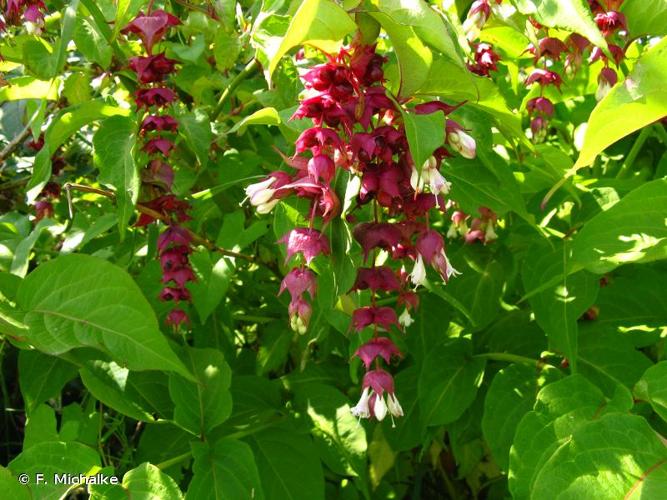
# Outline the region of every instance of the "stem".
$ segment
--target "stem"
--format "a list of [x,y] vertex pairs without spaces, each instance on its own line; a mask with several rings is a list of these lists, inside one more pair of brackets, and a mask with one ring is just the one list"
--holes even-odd
[[617,179],[625,177],[630,172],[639,153],[645,142],[651,133],[652,127],[646,127],[642,129],[642,130],[636,140],[627,156],[625,161],[622,166],[619,170],[616,176]]
[[156,467],[162,470],[168,468],[181,462],[191,457],[193,452],[189,451],[182,454],[167,460],[156,465]]
[[251,76],[251,75],[260,68],[258,60],[253,58],[243,69],[230,83],[223,91],[211,116],[212,121],[216,120],[221,113],[226,102],[239,85],[247,78]]
[[547,369],[552,368],[557,369],[554,366],[547,363],[543,360],[530,358],[510,353],[501,353],[494,352],[490,353],[485,353],[473,355],[474,358],[488,359],[495,361],[501,361],[513,363],[525,364],[530,366],[534,366],[538,368],[545,368]]

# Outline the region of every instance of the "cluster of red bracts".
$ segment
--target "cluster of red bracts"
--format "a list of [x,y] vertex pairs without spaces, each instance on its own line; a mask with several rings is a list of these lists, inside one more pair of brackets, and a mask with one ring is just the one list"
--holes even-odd
[[[462,237],[466,244],[472,244],[478,242],[485,244],[493,242],[497,239],[497,235],[495,231],[497,224],[497,215],[490,209],[486,207],[480,207],[478,211],[480,215],[471,219],[471,216],[460,210],[453,211],[451,218],[452,223],[447,233],[447,237],[451,239]],[[470,219],[470,225],[467,223]]]
[[[181,23],[178,19],[162,10],[155,10],[145,14],[141,12],[123,29],[121,33],[137,35],[143,42],[147,55],[130,58],[129,66],[136,74],[140,87],[134,95],[138,113],[146,111],[140,127],[140,135],[143,140],[142,150],[148,158],[146,167],[142,171],[143,195],[149,199],[142,204],[160,214],[169,226],[158,238],[158,252],[163,275],[162,281],[165,285],[160,294],[162,301],[188,302],[192,299],[186,285],[195,279],[189,260],[191,249],[191,234],[179,224],[190,219],[187,213],[190,204],[177,198],[171,191],[174,175],[173,169],[167,161],[174,147],[173,136],[178,130],[178,121],[166,111],[167,106],[176,100],[176,93],[164,84],[164,80],[175,71],[176,61],[166,57],[164,52],[154,53],[153,49],[170,28]],[[189,317],[183,309],[177,306],[168,313],[166,323],[175,327],[189,323]],[[153,216],[142,213],[137,221],[136,226],[144,226],[155,221]]]
[[[527,78],[525,82],[527,86],[537,83],[543,88],[549,85],[554,85],[559,91],[562,83],[562,76],[552,69],[554,63],[560,60],[563,53],[567,54],[564,65],[565,69],[568,73],[574,73],[582,63],[584,54],[587,49],[592,48],[588,60],[590,64],[602,59],[604,66],[598,76],[598,88],[596,92],[596,99],[601,100],[618,81],[616,70],[609,67],[610,60],[599,47],[591,47],[591,43],[583,36],[573,33],[565,41],[547,36],[540,39],[537,47],[532,46],[527,50],[532,53],[536,65],[543,57],[545,61],[544,68],[536,68]],[[624,15],[616,10],[622,4],[622,0],[588,0],[599,29],[608,41],[609,50],[613,58],[612,63],[618,66],[625,55],[621,46],[612,43],[612,37],[617,33],[627,34],[627,23]],[[540,93],[539,97],[531,99],[527,104],[527,109],[531,117],[530,126],[533,138],[537,141],[544,140],[547,132],[549,119],[554,113],[554,104]],[[546,59],[550,60],[552,64],[546,64]],[[538,29],[545,29],[538,25]]]
[[[340,214],[340,202],[331,184],[334,178],[343,171],[358,177],[360,186],[352,212],[369,203],[375,203],[374,221],[358,223],[352,234],[361,247],[366,264],[370,259],[370,266],[359,268],[352,291],[370,291],[370,304],[358,308],[352,313],[351,328],[358,332],[371,328],[374,336],[355,351],[366,367],[361,400],[351,411],[358,417],[383,419],[386,415],[401,416],[403,412],[395,395],[392,376],[380,366],[381,359],[387,364],[401,354],[388,335],[393,331],[400,331],[413,320],[409,313],[418,306],[418,296],[412,287],[426,282],[426,265],[432,266],[446,281],[456,272],[445,255],[445,243],[441,235],[429,227],[428,214],[431,209],[445,210],[445,196],[449,191],[449,184],[439,171],[444,159],[456,152],[467,158],[475,158],[476,144],[460,124],[447,118],[441,146],[424,165],[413,165],[401,113],[384,88],[383,57],[375,52],[375,46],[353,45],[302,75],[307,91],[294,115],[293,119],[310,118],[314,124],[296,140],[295,156],[285,158],[286,163],[296,171],[293,175],[280,171],[273,172],[266,179],[247,187],[246,194],[259,213],[268,213],[281,199],[293,195],[311,200],[309,227],[293,229],[279,241],[286,245],[287,262],[298,255],[301,263],[289,272],[283,281],[280,292],[287,290],[291,297],[289,308],[291,326],[296,332],[305,333],[312,311],[309,301],[316,293],[316,275],[307,267],[317,256],[330,254],[329,241],[319,228]],[[447,116],[457,107],[435,101],[414,106],[409,112],[422,114],[442,112]],[[393,308],[377,306],[377,298],[379,293],[398,294],[397,305],[405,309],[399,317]],[[396,265],[375,265],[379,251],[385,251]],[[415,263],[411,273],[405,270],[404,261]],[[380,214],[388,216],[393,222],[380,222]]]
[[12,25],[18,25],[23,22],[27,23],[28,30],[37,35],[44,26],[44,13],[46,6],[42,0],[7,0],[4,12],[3,11],[4,22],[0,20],[0,30],[5,30],[5,23]]
[[[476,0],[471,5],[466,18],[463,24],[464,31],[467,38],[471,43],[474,61],[469,62],[467,66],[470,71],[480,76],[489,77],[491,71],[497,71],[497,63],[501,57],[494,51],[492,43],[484,43],[474,42],[479,36],[481,30],[488,20],[492,12],[492,3],[488,0]],[[496,0],[495,3],[500,4],[503,0]]]

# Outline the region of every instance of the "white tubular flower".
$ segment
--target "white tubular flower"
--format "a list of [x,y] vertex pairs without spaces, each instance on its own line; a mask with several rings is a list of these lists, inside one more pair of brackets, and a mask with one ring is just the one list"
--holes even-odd
[[382,421],[385,417],[387,413],[387,406],[384,400],[384,396],[377,395],[376,396],[373,408],[374,416],[378,421]]
[[369,402],[370,396],[370,390],[368,387],[363,390],[359,401],[355,407],[351,408],[351,412],[355,417],[362,418],[369,418],[370,416]]
[[394,417],[400,417],[404,415],[403,410],[397,398],[394,393],[389,393],[387,398],[387,402],[389,413]]
[[423,286],[426,282],[426,270],[422,256],[418,254],[412,273],[410,274],[410,278],[413,284],[417,286],[421,285]]
[[400,324],[405,327],[409,327],[414,321],[407,308],[406,308],[401,315],[400,315],[398,319],[399,323]]

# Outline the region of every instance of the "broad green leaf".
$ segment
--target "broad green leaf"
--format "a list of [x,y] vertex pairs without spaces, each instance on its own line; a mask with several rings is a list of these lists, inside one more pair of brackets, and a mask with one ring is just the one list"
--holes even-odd
[[161,333],[153,310],[134,281],[125,271],[102,259],[86,255],[73,254],[56,258],[41,265],[27,276],[20,286],[17,299],[19,307],[26,311],[25,322],[29,329],[26,339],[44,353],[57,355],[78,347],[88,346],[110,353],[114,360],[121,365],[133,370],[167,370],[179,373],[188,378],[193,378],[176,356]]
[[498,466],[506,472],[509,468],[509,453],[519,421],[534,405],[537,394],[541,387],[559,378],[559,372],[554,369],[539,371],[534,367],[523,365],[512,364],[500,370],[494,377],[485,397],[483,417],[481,423],[485,439]]
[[648,401],[654,410],[663,420],[667,421],[667,361],[662,361],[648,368],[635,386],[634,391],[634,395],[641,400]]
[[580,350],[579,357],[581,373],[603,390],[607,396],[618,390],[618,385],[631,389],[640,378],[646,369],[651,366],[651,361],[642,353],[635,349],[631,341],[628,337],[616,332],[604,331],[583,331],[579,336]]
[[600,285],[597,277],[584,271],[570,274],[571,266],[568,245],[559,244],[552,248],[540,245],[533,248],[524,262],[522,274],[525,291],[529,291],[541,288],[539,292],[532,295],[529,299],[538,323],[548,336],[550,348],[563,354],[568,360],[573,371],[577,370],[578,318],[594,303]]
[[337,474],[356,477],[364,477],[366,473],[366,461],[367,441],[364,429],[350,411],[350,400],[334,387],[329,385],[318,383],[307,383],[298,386],[295,390],[296,401],[301,407],[305,408],[312,423],[311,432],[324,463]]
[[58,112],[55,116],[51,124],[45,134],[45,141],[50,147],[54,151],[79,130],[97,121],[108,117],[117,116],[129,116],[131,112],[127,109],[111,105],[100,99],[96,99],[89,102],[68,107]]
[[142,432],[140,438],[139,443],[136,449],[135,460],[140,462],[147,461],[157,464],[184,454],[190,451],[191,434],[170,423],[161,422],[154,424],[148,424]]
[[134,211],[134,207],[138,198],[141,185],[141,181],[139,173],[133,154],[137,139],[136,134],[136,122],[130,118],[119,116],[113,116],[104,120],[93,138],[94,154],[94,161],[100,171],[100,181],[114,187],[118,213],[118,221],[121,237],[123,236],[128,223]]
[[399,372],[394,379],[395,383],[396,395],[403,410],[404,416],[397,420],[394,428],[391,422],[384,423],[385,437],[393,451],[404,451],[409,450],[419,445],[422,441],[422,436],[424,429],[422,425],[418,394],[413,388],[418,387],[419,373],[419,366],[413,365]]
[[29,236],[23,239],[17,246],[15,250],[10,272],[20,277],[25,277],[28,270],[30,255],[37,241],[43,232],[51,229],[55,234],[62,232],[65,227],[58,227],[57,223],[49,219],[44,219],[39,221]]
[[566,499],[593,498],[604,500],[615,500],[621,498],[632,500],[659,498],[667,491],[667,447],[644,418],[632,415],[611,414],[584,425],[573,433],[571,439],[557,450],[536,476],[530,498],[539,499],[543,498]]
[[153,422],[154,419],[150,412],[144,405],[136,390],[128,380],[129,370],[113,362],[93,361],[85,364],[79,371],[83,383],[93,396],[106,405],[121,413],[134,419],[146,422]]
[[[32,498],[38,498],[42,500],[58,500],[72,487],[68,484],[57,484],[53,479],[55,475],[70,474],[74,476],[93,473],[95,469],[100,467],[100,459],[96,450],[76,442],[61,442],[55,441],[40,443],[24,451],[9,463],[8,467],[14,474],[25,473],[29,475],[30,481],[28,485]],[[36,480],[36,474],[43,474],[42,481],[38,484]]]
[[446,344],[434,347],[431,352],[424,361],[419,379],[418,390],[420,412],[424,426],[430,426],[443,425],[457,420],[474,400],[484,375],[485,359],[473,358],[469,341],[462,339],[458,339]]
[[621,6],[620,11],[625,15],[627,20],[629,33],[634,39],[645,35],[658,36],[662,36],[667,35],[667,3],[663,0],[624,0]]
[[667,227],[665,223],[667,216],[667,179],[658,179],[642,185],[625,196],[611,208],[596,215],[586,223],[576,236],[572,248],[573,260],[592,272],[601,273],[607,272],[623,264],[631,262],[644,262],[667,258]]
[[522,13],[533,16],[540,24],[549,27],[560,28],[575,32],[589,39],[593,44],[606,49],[607,45],[606,41],[602,34],[597,27],[592,15],[590,9],[585,0],[525,0],[518,5]]
[[213,428],[222,423],[231,415],[232,401],[229,389],[231,382],[231,371],[220,350],[189,348],[184,349],[183,357],[186,364],[195,376],[197,382],[191,382],[177,375],[170,376],[169,385],[169,392],[175,404],[174,420],[178,425],[194,434],[203,436],[209,433]]
[[55,356],[49,356],[35,350],[20,350],[18,358],[18,374],[21,392],[28,415],[40,404],[58,395],[65,384],[76,376],[77,371],[75,366]]
[[[231,439],[222,439],[211,443],[192,442],[192,447],[194,459],[193,470],[193,476],[185,498],[194,500],[207,499],[221,500],[238,498],[263,500],[264,496],[259,474],[251,448],[244,442]],[[269,494],[269,498],[275,497]]]
[[45,404],[36,407],[27,419],[25,426],[23,445],[23,450],[26,450],[40,443],[59,440],[57,429],[56,417],[53,408]]
[[216,308],[224,298],[230,283],[231,278],[234,272],[234,267],[228,257],[219,257],[217,261],[213,262],[210,258],[215,257],[211,252],[205,251],[200,251],[191,255],[191,260],[193,268],[196,274],[197,280],[189,286],[192,294],[194,304],[202,323],[205,323],[207,318],[214,312]]
[[399,74],[399,85],[394,89],[396,94],[403,97],[411,96],[426,83],[433,60],[433,53],[421,40],[412,27],[397,23],[387,14],[374,12],[369,14],[381,24],[382,28],[386,31],[390,39],[398,60]]
[[273,74],[281,59],[289,50],[296,46],[304,44],[313,46],[330,53],[334,52],[341,44],[343,37],[351,33],[356,29],[356,25],[350,16],[332,0],[304,0],[292,18],[286,33],[276,52],[271,59],[268,68],[269,77]]
[[609,413],[626,412],[631,408],[633,403],[629,392],[620,392],[610,400],[606,399],[600,390],[581,375],[575,374],[556,382],[546,385],[539,393],[533,410],[524,415],[518,425],[510,453],[510,460],[508,477],[510,490],[514,499],[530,499],[535,483],[535,479],[542,468],[559,448],[570,439],[573,432],[586,423]]
[[41,193],[44,187],[50,179],[52,171],[51,155],[49,145],[46,143],[36,156],[33,165],[32,175],[26,187],[26,203],[33,203]]
[[32,500],[32,496],[28,487],[21,485],[17,479],[10,470],[4,467],[0,466],[0,489],[7,498],[11,498],[13,500]]
[[407,26],[412,26],[419,38],[463,67],[463,62],[453,38],[442,16],[430,7],[428,3],[422,0],[371,0],[371,4],[377,7],[379,11],[389,16],[396,23]]
[[242,47],[237,34],[228,32],[223,29],[217,29],[213,47],[213,53],[215,60],[217,70],[222,72],[228,70],[234,66],[241,51]]
[[21,76],[8,80],[9,85],[0,87],[0,102],[28,99],[40,99],[55,100],[58,96],[58,90],[61,80],[59,77],[52,80],[39,80],[29,76]]
[[662,118],[667,115],[667,88],[664,84],[667,79],[667,66],[664,62],[667,57],[667,38],[663,38],[660,42],[646,51],[639,59],[626,79],[615,86],[596,106],[590,116],[581,151],[573,170],[590,165],[603,150],[625,136]]
[[168,475],[163,472],[156,466],[148,463],[144,463],[129,471],[123,476],[122,486],[128,498],[151,500],[155,499],[166,500],[180,500],[184,498],[177,483]]
[[276,321],[271,324],[269,324],[261,336],[259,349],[257,353],[257,375],[265,375],[284,366],[288,358],[290,348],[294,337],[287,330],[286,324]]
[[421,172],[422,167],[431,156],[436,149],[444,145],[445,131],[445,117],[443,113],[439,112],[421,115],[415,113],[407,112],[401,109],[407,138],[411,155],[416,169]]
[[282,123],[282,121],[276,109],[272,107],[268,107],[259,110],[243,118],[232,127],[229,132],[232,133],[236,132],[240,135],[243,135],[249,125],[278,125]]
[[312,500],[324,499],[324,478],[321,464],[316,450],[310,438],[306,435],[298,433],[290,427],[274,427],[258,433],[253,434],[246,439],[253,449],[260,478],[265,497],[269,500],[295,500],[305,498]]
[[196,111],[179,115],[178,119],[179,127],[179,132],[189,146],[195,154],[200,165],[205,168],[208,163],[209,151],[213,137],[208,117],[202,112]]
[[85,17],[78,17],[76,26],[73,37],[75,43],[78,50],[88,59],[96,63],[104,69],[108,68],[111,62],[113,52],[111,47],[107,40],[96,25],[92,21]]

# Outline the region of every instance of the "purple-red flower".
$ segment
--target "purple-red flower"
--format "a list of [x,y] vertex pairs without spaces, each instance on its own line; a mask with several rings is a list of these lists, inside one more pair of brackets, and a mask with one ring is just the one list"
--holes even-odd
[[335,130],[329,128],[315,127],[311,127],[300,134],[296,141],[296,153],[300,153],[309,150],[314,150],[314,152],[318,152],[323,148],[329,146],[341,150],[343,149],[343,145],[342,141]]
[[167,316],[165,323],[172,326],[177,327],[185,323],[189,324],[190,320],[186,312],[178,308],[176,308],[171,310]]
[[536,111],[544,115],[548,116],[552,116],[554,112],[554,107],[552,102],[548,98],[542,97],[535,97],[537,98],[530,99],[527,104],[527,109],[530,114]]
[[376,357],[382,357],[388,365],[391,361],[391,357],[402,357],[402,354],[394,343],[388,337],[374,337],[356,350],[354,355],[360,358],[368,370],[372,362]]
[[141,39],[145,47],[148,54],[152,54],[153,45],[161,40],[169,27],[180,25],[181,23],[179,19],[161,9],[145,14],[141,11],[121,32],[125,34],[130,33],[137,34]]
[[161,131],[176,132],[178,128],[178,121],[171,116],[167,115],[148,115],[143,121],[141,125],[141,132],[143,133],[153,131]]
[[413,270],[411,274],[411,281],[416,285],[423,285],[426,281],[426,271],[424,263],[431,265],[441,276],[446,283],[452,276],[460,274],[450,263],[446,255],[444,241],[441,235],[435,231],[431,230],[427,230],[418,237],[416,242],[417,256]]
[[552,71],[547,70],[538,68],[534,70],[528,77],[525,82],[526,86],[528,86],[534,83],[537,83],[542,86],[553,85],[557,87],[560,91],[560,85],[562,84],[562,80],[559,74]]
[[390,330],[392,325],[397,327],[400,331],[401,328],[395,310],[389,307],[365,306],[355,310],[352,315],[352,325],[356,331],[361,331],[366,327],[370,325],[375,325],[383,328],[388,331]]
[[291,178],[286,172],[280,171],[274,171],[265,179],[259,182],[247,186],[245,192],[251,204],[256,207],[256,211],[261,214],[269,213],[278,202],[283,195],[278,190],[291,182]]
[[400,290],[400,284],[393,270],[387,266],[379,266],[375,267],[358,269],[356,279],[354,284],[351,290],[364,290],[369,289],[373,292],[380,290],[388,292]]
[[309,293],[311,298],[315,298],[316,288],[316,278],[313,272],[306,268],[294,268],[286,275],[282,281],[279,293],[280,294],[287,290],[290,294],[293,300],[302,296],[305,292]]
[[402,235],[401,231],[396,225],[389,223],[362,223],[355,227],[352,234],[362,247],[364,255],[364,261],[366,261],[370,252],[374,248],[380,248],[386,250],[390,250],[397,245],[401,241]]
[[191,297],[190,293],[186,288],[182,287],[172,287],[168,286],[163,288],[160,294],[160,300],[165,301],[190,301]]
[[595,21],[598,27],[605,37],[610,35],[616,31],[621,29],[627,32],[627,21],[625,15],[616,11],[609,11],[607,12],[603,12],[596,14]]
[[559,60],[562,52],[568,52],[568,47],[561,40],[551,37],[546,37],[539,40],[537,49],[532,48],[531,52],[534,54],[536,63],[541,57],[547,57],[553,60]]
[[286,244],[286,262],[290,260],[294,254],[301,253],[307,263],[309,263],[316,257],[321,254],[330,255],[330,248],[328,238],[323,234],[315,229],[307,228],[295,228],[288,233],[277,242]]
[[157,246],[159,251],[161,252],[171,246],[189,246],[192,240],[192,236],[191,233],[181,226],[173,225],[168,228],[158,237]]
[[175,144],[170,140],[165,138],[159,137],[151,139],[145,143],[141,149],[150,155],[154,154],[161,153],[166,157],[169,155]]
[[161,107],[176,101],[176,95],[172,89],[159,87],[157,88],[148,88],[138,89],[135,93],[135,99],[138,109],[144,108],[148,109],[152,106]]
[[474,53],[475,63],[468,65],[469,70],[481,76],[489,76],[491,71],[497,71],[497,67],[496,63],[500,60],[500,56],[493,50],[493,45],[486,43],[477,43],[474,47]]
[[150,83],[162,81],[166,76],[174,71],[177,61],[165,57],[164,53],[150,56],[139,56],[131,58],[129,62],[130,68],[137,73],[137,77],[141,83]]
[[292,330],[300,334],[305,334],[312,314],[312,306],[305,300],[301,297],[291,301],[288,308],[288,311],[290,319],[290,325]]
[[614,85],[616,85],[618,78],[617,72],[607,66],[600,71],[598,78],[598,87],[596,91],[596,98],[599,102],[603,97],[604,98]]

